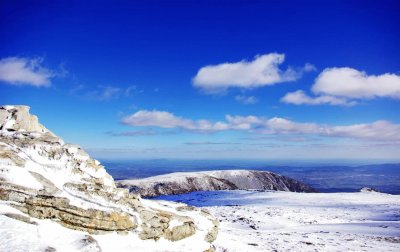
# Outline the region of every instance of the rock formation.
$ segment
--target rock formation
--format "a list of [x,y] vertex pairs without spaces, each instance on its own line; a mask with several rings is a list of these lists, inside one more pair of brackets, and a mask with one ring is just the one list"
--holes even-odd
[[275,173],[264,171],[242,170],[224,170],[220,171],[190,172],[175,173],[134,180],[122,180],[116,182],[118,187],[127,188],[132,192],[140,194],[143,197],[152,197],[156,196],[187,193],[195,191],[236,190],[234,189],[249,190],[274,190],[300,192],[317,192],[313,188],[299,181]]
[[[127,189],[117,188],[113,179],[99,162],[93,159],[78,146],[65,143],[39,123],[37,117],[29,114],[29,106],[1,106],[0,111],[0,205],[17,209],[18,213],[2,213],[6,216],[33,225],[43,219],[49,219],[71,229],[83,231],[92,234],[105,234],[115,231],[122,234],[133,233],[142,239],[164,239],[172,242],[195,236],[207,245],[203,250],[213,247],[209,244],[216,238],[218,222],[208,213],[182,204],[165,204],[155,201],[143,200],[139,195],[130,193]],[[97,244],[93,237],[88,235],[79,242],[83,246],[87,244]],[[203,224],[208,228],[198,227]]]

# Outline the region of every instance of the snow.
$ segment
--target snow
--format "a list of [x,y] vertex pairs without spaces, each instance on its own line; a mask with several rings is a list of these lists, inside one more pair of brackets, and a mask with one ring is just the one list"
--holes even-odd
[[[88,159],[88,157],[83,155],[78,155],[75,153],[79,153],[78,147],[70,145],[65,146],[67,152],[73,152],[73,156],[69,155],[65,152],[61,152],[60,157],[52,159],[43,154],[42,151],[50,152],[54,150],[62,150],[63,147],[60,140],[56,146],[38,143],[32,146],[28,146],[24,148],[20,148],[4,143],[0,143],[5,149],[18,153],[18,156],[25,161],[24,167],[12,166],[4,160],[0,160],[0,164],[4,164],[4,166],[9,168],[0,171],[0,176],[10,182],[16,184],[34,189],[42,189],[42,185],[28,172],[34,172],[40,174],[53,183],[56,187],[62,191],[61,195],[70,199],[72,204],[76,204],[76,206],[83,207],[85,202],[78,200],[68,191],[64,189],[64,184],[69,183],[80,183],[83,177],[89,178],[90,177],[103,179],[104,184],[111,187],[115,187],[112,178],[107,176],[105,169],[94,169],[90,167],[87,167],[84,161]],[[73,166],[73,159],[77,160],[81,162],[81,168],[84,173],[83,175],[72,172]],[[88,204],[85,208],[93,207],[104,210],[96,201],[94,204]],[[18,133],[13,132],[12,136],[19,135]]]
[[219,191],[217,192],[197,192],[188,194],[158,197],[165,200],[179,201],[201,207],[207,210],[220,220],[218,239],[214,242],[218,251],[339,251],[400,251],[400,195],[392,195],[372,192],[348,193],[299,193],[270,191],[266,192],[248,191]]
[[284,183],[286,183],[279,180],[280,175],[265,171],[241,170],[214,170],[210,171],[188,172],[178,172],[139,179],[118,180],[118,184],[125,187],[134,186],[141,188],[142,193],[154,194],[158,190],[162,191],[163,187],[157,190],[153,187],[162,183],[167,184],[179,185],[183,190],[195,187],[202,190],[208,190],[212,191],[220,188],[214,183],[216,179],[221,179],[220,184],[226,183],[227,180],[230,183],[225,184],[225,188],[234,185],[240,189],[256,189],[275,188],[274,184],[279,185],[280,190],[289,190]]
[[[227,181],[231,182],[231,184],[225,184],[225,188],[234,185],[241,189],[262,189],[266,187],[261,180],[257,176],[256,171],[244,170],[224,170],[220,171],[210,171],[188,172],[178,172],[139,179],[118,180],[118,183],[124,187],[128,187],[132,186],[141,188],[141,193],[146,196],[150,195],[151,196],[158,195],[158,190],[163,191],[163,188],[155,189],[155,186],[161,184],[171,184],[176,186],[180,186],[183,191],[187,190],[191,190],[191,188],[195,187],[199,190],[207,190],[212,191],[218,188],[220,188],[214,183],[216,178],[225,179],[216,184],[223,184]],[[268,179],[263,181],[267,183]],[[179,191],[179,188],[175,189]]]
[[98,242],[103,252],[126,251],[152,251],[156,252],[179,251],[203,251],[209,248],[209,244],[207,244],[199,237],[193,236],[177,242],[172,242],[162,238],[157,241],[151,240],[143,240],[139,239],[137,235],[131,233],[127,235],[120,235],[116,233],[105,235],[97,235],[93,236]]
[[[77,251],[76,246],[73,246],[72,242],[79,239],[81,239],[85,236],[83,232],[76,231],[65,228],[50,220],[34,220],[40,224],[38,225],[30,224],[20,221],[1,215],[0,216],[0,237],[1,235],[0,251],[44,251],[48,247],[52,247],[57,249],[57,251]],[[0,207],[4,207],[1,204]]]
[[[248,191],[220,191],[216,192],[197,192],[183,195],[163,196],[161,201],[143,200],[144,204],[148,207],[170,211],[185,204],[165,200],[183,201],[202,208],[210,212],[220,220],[219,233],[215,244],[217,251],[369,251],[400,251],[400,196],[378,193],[299,193],[270,191],[266,192]],[[87,233],[66,228],[50,220],[30,219],[39,225],[34,225],[12,219],[1,214],[12,213],[27,216],[5,202],[0,204],[0,251],[44,251],[48,246],[60,251],[92,251],[87,248],[82,248],[80,241]],[[114,232],[100,235],[92,235],[103,251],[202,251],[208,248],[208,244],[204,241],[204,235],[210,224],[200,212],[188,212],[199,227],[199,231],[193,236],[177,242],[171,242],[162,238],[157,241],[139,239],[135,232],[123,235]],[[181,223],[173,219],[170,228]]]
[[248,174],[250,172],[247,170],[224,170],[222,171],[210,171],[188,172],[177,172],[166,174],[154,176],[143,179],[123,180],[119,181],[127,184],[135,184],[139,182],[148,183],[171,182],[186,182],[186,178],[189,177],[197,177],[214,176],[218,177],[222,175],[231,176],[240,176]]
[[15,120],[14,119],[10,119],[4,123],[3,128],[4,129],[12,129],[14,124],[15,124]]
[[[20,167],[16,166],[11,166],[11,165],[4,169],[0,169],[0,179],[4,179],[6,181],[15,182],[13,181],[18,181],[18,183],[27,187],[39,190],[43,188],[42,184],[37,181],[25,168]],[[1,166],[1,161],[0,164]]]
[[174,227],[182,225],[183,223],[180,221],[173,219],[174,220],[170,221],[169,226],[170,229],[174,228]]
[[[59,251],[71,252],[76,251],[83,251],[82,245],[79,241],[89,234],[84,232],[66,228],[57,223],[50,220],[43,220],[31,218],[38,225],[30,224],[7,217],[1,214],[8,213],[13,213],[28,216],[6,204],[8,203],[0,200],[0,251],[45,251],[46,247],[51,247]],[[209,248],[210,245],[204,239],[205,234],[201,231],[190,237],[179,241],[172,242],[162,238],[158,240],[141,240],[136,233],[133,231],[127,234],[120,234],[113,232],[105,234],[90,235],[97,241],[103,252],[128,251],[203,251]],[[176,206],[181,204],[166,202],[166,206]],[[204,219],[199,219],[198,222],[204,222]],[[87,251],[93,251],[88,248]]]
[[6,110],[10,110],[15,108],[15,106],[11,105],[3,105],[5,106],[1,106]]

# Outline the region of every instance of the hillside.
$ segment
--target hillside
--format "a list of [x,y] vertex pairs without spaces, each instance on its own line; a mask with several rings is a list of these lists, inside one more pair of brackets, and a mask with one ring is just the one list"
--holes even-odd
[[117,186],[127,188],[132,192],[138,193],[143,197],[152,197],[161,195],[182,194],[197,191],[237,190],[235,189],[246,190],[273,190],[282,191],[305,192],[316,192],[313,188],[299,181],[270,172],[246,170],[223,170],[219,171],[189,172],[180,172],[156,176],[142,179],[128,180],[123,180],[117,181]]

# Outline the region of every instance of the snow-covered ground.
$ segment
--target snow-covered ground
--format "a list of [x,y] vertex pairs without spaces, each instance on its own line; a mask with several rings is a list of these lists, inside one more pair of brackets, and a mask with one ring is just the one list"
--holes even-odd
[[271,191],[267,192],[247,191],[220,191],[218,192],[197,192],[188,194],[158,197],[166,200],[179,201],[206,209],[220,220],[219,234],[217,239],[214,243],[218,251],[400,251],[400,195],[394,195],[372,192],[346,193],[300,193]]
[[[196,192],[189,194],[158,197],[161,199],[179,201],[200,207],[216,216],[220,221],[218,238],[214,243],[217,251],[355,251],[400,251],[400,195],[393,195],[371,192],[349,193],[300,193],[271,191],[265,192],[237,191]],[[11,207],[6,204],[0,204],[0,251],[47,251],[51,251],[52,247],[58,251],[101,251],[127,251],[201,251],[205,250],[203,238],[204,234],[191,237],[178,242],[170,242],[162,238],[158,241],[150,240],[143,241],[134,233],[121,234],[113,233],[92,236],[97,242],[91,243],[87,233],[66,228],[50,220],[41,220],[30,217]],[[27,217],[28,220],[36,223],[30,224],[10,218],[2,214],[16,214]],[[178,204],[168,201],[160,201],[156,204],[168,206]],[[155,202],[151,200],[144,200],[144,204],[151,207]],[[208,226],[200,228],[206,230]],[[201,222],[195,224],[201,226]],[[197,217],[193,219],[202,219]]]
[[[199,213],[191,212],[187,212],[189,216],[193,218],[198,228],[196,234],[183,240],[171,242],[162,237],[156,241],[152,239],[144,240],[140,239],[138,235],[139,231],[124,232],[120,233],[114,232],[110,232],[103,234],[94,234],[90,235],[86,232],[70,229],[62,226],[55,221],[48,219],[41,219],[33,218],[8,205],[7,202],[0,201],[0,252],[51,252],[55,251],[60,252],[119,252],[128,252],[132,251],[149,252],[164,252],[168,251],[173,252],[188,251],[201,252],[209,249],[209,244],[204,239],[210,224],[206,217]],[[171,207],[184,206],[183,204],[163,201],[159,204],[151,200],[143,200],[143,204],[149,207],[164,207],[163,209],[167,211],[171,211]],[[11,215],[16,215],[24,217],[24,221],[17,220],[9,217]],[[181,224],[176,222],[171,225]]]

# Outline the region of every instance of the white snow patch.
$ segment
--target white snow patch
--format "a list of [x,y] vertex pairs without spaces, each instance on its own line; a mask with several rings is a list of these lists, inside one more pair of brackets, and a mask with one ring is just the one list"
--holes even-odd
[[1,169],[0,170],[0,178],[4,179],[6,181],[16,184],[23,185],[23,186],[39,190],[43,188],[42,184],[37,181],[26,169],[21,167],[15,166],[7,166],[7,168]]
[[[1,214],[6,213],[14,213],[24,215],[24,214],[9,206],[4,201],[0,201],[0,247],[0,251],[43,251],[50,246],[58,251],[68,252],[82,251],[79,241],[84,238],[87,233],[66,228],[50,220],[43,220],[32,218],[38,225],[29,224],[5,216]],[[199,232],[188,238],[174,242],[169,241],[162,238],[157,241],[153,240],[141,240],[138,236],[136,232],[131,232],[125,235],[117,234],[115,231],[107,234],[97,235],[91,235],[99,244],[103,252],[112,252],[119,251],[123,252],[134,251],[199,251],[203,251],[209,248],[210,244],[204,241],[204,232]],[[175,203],[169,203],[170,207]]]
[[400,195],[392,195],[380,193],[311,193],[239,191],[220,191],[216,192],[197,192],[188,194],[158,197],[162,199],[177,200],[205,208],[220,220],[219,233],[217,239],[214,243],[219,251],[339,251],[399,251],[400,245]]

